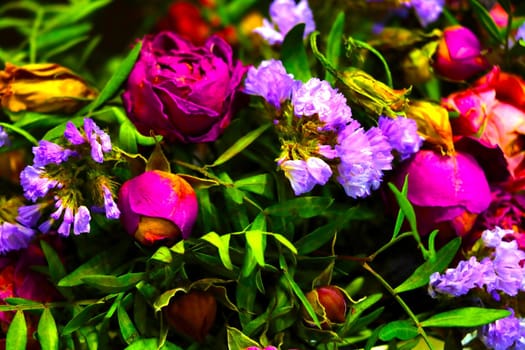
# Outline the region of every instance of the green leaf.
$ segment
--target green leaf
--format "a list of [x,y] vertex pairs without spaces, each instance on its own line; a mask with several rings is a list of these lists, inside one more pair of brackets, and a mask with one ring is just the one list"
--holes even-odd
[[434,315],[419,323],[423,327],[476,327],[490,323],[502,318],[510,316],[513,312],[503,309],[493,309],[477,307],[466,307],[444,312]]
[[42,250],[48,263],[50,276],[52,281],[56,283],[62,278],[66,275],[66,270],[58,254],[45,240],[41,240],[40,242]]
[[200,238],[204,240],[218,248],[219,256],[224,266],[229,270],[233,270],[233,266],[230,258],[229,251],[229,244],[231,235],[227,234],[220,236],[215,232],[210,232]]
[[246,232],[245,231],[245,235],[248,246],[250,247],[254,257],[258,264],[263,267],[265,264],[265,260],[264,253],[266,249],[266,237],[261,230],[251,230]]
[[169,248],[168,248],[164,246],[160,246],[151,257],[152,260],[154,260],[168,264],[172,262],[173,260],[172,254]]
[[226,162],[235,156],[240,153],[258,138],[265,131],[273,124],[269,123],[261,126],[256,129],[249,132],[238,140],[223,153],[210,165],[207,167],[214,167],[222,164]]
[[82,115],[87,112],[91,112],[101,106],[107,101],[111,99],[119,90],[122,85],[127,79],[140,53],[142,43],[140,40],[134,47],[123,61],[115,73],[111,77],[95,100],[81,110],[78,114]]
[[184,350],[184,349],[170,342],[166,341],[159,348],[159,340],[156,338],[143,338],[145,339],[140,339],[127,346],[124,350]]
[[139,338],[141,337],[125,309],[120,302],[117,311],[117,316],[120,330],[122,337],[127,344],[131,344]]
[[51,49],[58,44],[66,43],[70,41],[74,40],[80,37],[88,38],[87,34],[91,31],[91,24],[87,23],[78,24],[53,30],[42,34],[37,37],[36,40],[37,47],[41,50],[46,50]]
[[504,44],[504,38],[500,32],[498,28],[487,9],[477,0],[471,0],[469,1],[475,15],[481,23],[481,24],[486,30],[492,39],[498,44]]
[[100,304],[92,304],[85,307],[72,318],[63,328],[61,333],[63,336],[68,335],[74,332],[80,328],[88,325],[92,319],[97,316],[102,315],[101,311],[102,305]]
[[10,324],[7,332],[5,345],[5,349],[16,350],[25,350],[27,342],[27,327],[23,311],[18,310],[16,313]]
[[414,338],[419,335],[417,327],[410,321],[404,320],[399,320],[390,322],[380,329],[379,338],[384,341],[389,341],[396,338],[402,340],[408,340]]
[[43,312],[39,321],[37,329],[38,339],[42,350],[59,350],[59,343],[58,332],[55,320],[50,310],[46,308]]
[[396,188],[394,184],[388,183],[389,187],[393,193],[400,208],[409,223],[412,232],[416,233],[418,232],[417,228],[415,211],[412,205],[409,201],[406,195],[405,195]]
[[329,223],[319,227],[310,233],[298,240],[295,244],[300,255],[306,255],[310,253],[315,251],[330,241],[334,237],[338,230],[339,224],[334,221],[329,222]]
[[435,272],[441,272],[448,266],[456,254],[461,244],[461,237],[457,237],[450,241],[437,252],[434,259],[430,259],[426,261],[421,265],[403,282],[399,286],[395,288],[395,292],[400,293],[412,290],[424,286],[428,284],[430,275]]
[[379,301],[382,297],[382,293],[376,293],[362,299],[358,301],[358,302],[351,306],[351,309],[339,334],[346,337],[347,334],[364,311],[372,306]]
[[113,275],[94,275],[82,276],[81,281],[88,285],[92,286],[98,289],[109,292],[116,292],[123,291],[129,289],[133,287],[139,282],[144,279],[146,274],[142,272],[136,273],[128,273],[117,277]]
[[251,192],[257,194],[262,195],[268,198],[272,198],[271,187],[271,176],[268,174],[260,174],[248,177],[238,180],[234,182],[234,186],[239,189]]
[[327,197],[297,197],[284,202],[273,205],[265,209],[265,214],[267,215],[287,217],[292,217],[311,218],[322,214],[326,209],[332,205],[334,199]]
[[281,59],[287,72],[293,74],[294,78],[306,82],[311,78],[311,70],[310,72],[308,57],[304,43],[303,36],[305,27],[305,23],[300,23],[288,32],[285,37],[281,47]]
[[267,234],[272,236],[280,243],[287,248],[294,254],[298,254],[298,252],[295,246],[284,236],[280,234],[274,233],[267,233]]
[[55,27],[62,26],[66,26],[80,21],[90,15],[97,10],[111,3],[111,0],[93,0],[91,1],[83,1],[76,4],[65,7],[65,11],[58,15],[54,16],[51,20],[44,22],[44,28],[48,30]]
[[[399,235],[405,216],[403,210],[400,209],[398,212],[392,236],[392,239],[394,239]],[[408,188],[408,175],[404,178],[404,182],[401,190],[401,194],[405,197],[407,196]]]
[[119,129],[118,140],[118,144],[120,148],[129,153],[137,153],[138,150],[136,136],[136,130],[134,126],[129,122],[125,122],[120,125]]
[[82,284],[84,283],[83,278],[90,275],[102,275],[110,273],[115,267],[119,266],[126,254],[130,244],[126,243],[102,252],[78,267],[72,272],[63,278],[58,282],[58,286],[63,287],[70,287]]
[[249,347],[256,347],[258,348],[260,344],[251,339],[239,330],[233,327],[227,326],[227,334],[228,350],[243,350]]
[[[344,11],[340,11],[335,20],[332,26],[328,36],[327,43],[326,56],[327,60],[332,63],[333,67],[337,68],[339,64],[339,61],[343,47],[343,33],[345,21],[345,15]],[[325,74],[325,79],[331,83],[335,83],[335,77],[330,73],[327,70]]]

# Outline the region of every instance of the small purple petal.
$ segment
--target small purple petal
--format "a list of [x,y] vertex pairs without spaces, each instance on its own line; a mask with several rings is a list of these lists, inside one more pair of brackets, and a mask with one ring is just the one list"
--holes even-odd
[[64,236],[68,236],[70,233],[72,223],[73,225],[74,217],[73,212],[71,208],[66,206],[64,214],[63,219],[63,220],[57,231],[60,235]]
[[86,138],[82,135],[75,125],[70,121],[68,121],[65,129],[64,136],[70,143],[74,145],[78,145],[82,144],[86,142]]
[[288,179],[296,196],[312,190],[316,183],[314,179],[307,170],[307,166],[305,160],[287,160],[280,164],[281,169],[284,171],[285,175]]
[[117,205],[114,200],[111,192],[107,186],[103,185],[102,188],[103,188],[104,196],[104,204],[106,216],[109,219],[118,219],[120,216],[120,210],[119,210]]
[[80,206],[74,216],[74,235],[78,235],[82,233],[88,233],[90,230],[90,224],[91,216],[89,211],[87,207],[85,206]]
[[44,169],[31,166],[26,166],[22,171],[20,175],[20,183],[22,187],[24,192],[24,196],[28,199],[34,202],[39,198],[44,197],[51,189],[56,188],[61,188],[63,185],[56,180],[48,178],[45,173]]

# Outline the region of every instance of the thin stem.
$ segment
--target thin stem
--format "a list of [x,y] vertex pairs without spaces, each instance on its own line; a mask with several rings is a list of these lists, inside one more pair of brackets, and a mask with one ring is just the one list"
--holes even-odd
[[97,304],[104,304],[114,297],[114,295],[99,299],[91,299],[75,301],[71,302],[67,301],[58,302],[38,303],[25,304],[13,305],[0,305],[0,312],[9,311],[15,311],[36,310],[40,310],[48,308],[61,308],[75,306],[87,306]]
[[391,240],[369,256],[367,261],[370,262],[374,260],[377,255],[378,255],[399,241],[404,238],[413,236],[412,232],[405,232],[392,239]]
[[29,40],[29,49],[30,63],[34,63],[36,62],[37,50],[37,38],[39,33],[39,29],[41,25],[44,13],[44,11],[42,8],[38,8],[35,15],[36,15],[31,32]]
[[432,350],[433,348],[428,336],[424,330],[421,326],[419,321],[416,315],[412,311],[409,307],[404,301],[395,291],[384,278],[373,269],[367,262],[363,262],[362,266],[380,281],[380,282],[389,292],[396,300],[405,311],[415,324],[418,330],[418,332],[423,338],[428,347]]

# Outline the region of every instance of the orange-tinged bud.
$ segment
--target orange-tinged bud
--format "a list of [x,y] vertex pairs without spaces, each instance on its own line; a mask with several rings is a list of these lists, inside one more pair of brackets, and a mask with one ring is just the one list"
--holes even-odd
[[430,101],[412,101],[409,105],[406,113],[407,117],[416,121],[419,134],[424,137],[426,142],[437,147],[440,150],[441,154],[451,154],[454,152],[453,137],[452,130],[447,110],[443,107]]
[[187,294],[177,295],[171,299],[169,304],[163,310],[165,318],[170,326],[180,333],[194,339],[199,342],[203,341],[213,325],[216,317],[217,305],[214,295],[210,292],[197,290],[190,290]]
[[[310,302],[320,321],[323,328],[330,328],[335,323],[342,323],[346,320],[347,304],[348,298],[343,290],[336,286],[330,285],[316,288],[306,294],[306,298]],[[312,326],[314,324],[309,315],[305,312],[305,321]]]
[[0,72],[0,100],[3,107],[13,112],[28,111],[47,113],[72,113],[76,111],[97,95],[96,90],[92,88],[81,78],[65,67],[53,63],[37,64],[31,64],[18,67],[7,62],[4,70]]

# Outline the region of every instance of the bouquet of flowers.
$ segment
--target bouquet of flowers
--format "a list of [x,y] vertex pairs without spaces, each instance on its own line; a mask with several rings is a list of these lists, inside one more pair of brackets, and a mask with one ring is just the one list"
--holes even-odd
[[128,349],[250,349],[525,349],[525,4],[519,1],[443,0],[194,0],[119,1],[103,0],[5,0],[0,6],[0,296],[1,345],[7,349]]

